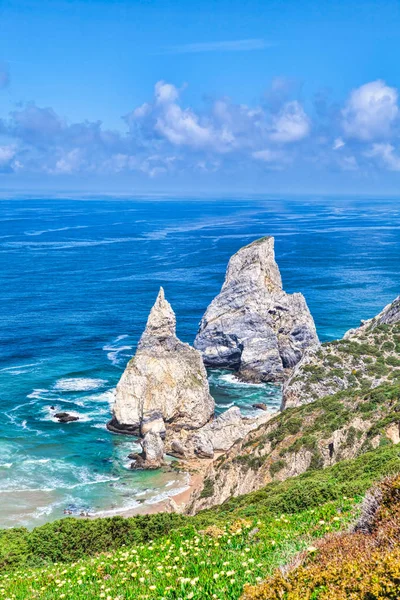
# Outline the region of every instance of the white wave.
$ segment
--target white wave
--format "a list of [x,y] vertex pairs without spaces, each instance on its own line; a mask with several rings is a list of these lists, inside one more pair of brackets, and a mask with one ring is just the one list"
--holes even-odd
[[[19,480],[12,482],[13,481],[8,482],[8,486],[7,488],[3,482],[0,490],[0,494],[6,494],[30,492],[46,492],[48,493],[60,490],[68,490],[75,489],[112,482],[116,482],[121,479],[118,477],[114,477],[98,475],[91,479],[90,480],[91,474],[81,469],[77,475],[82,481],[75,483],[70,483],[60,478],[52,477],[52,473],[57,471],[54,465],[62,461],[51,461],[52,465],[46,469],[46,485],[39,487],[32,482],[34,487],[31,487],[26,480],[26,475]],[[37,475],[37,471],[33,472]],[[33,473],[31,471],[27,473]]]
[[102,349],[107,352],[107,359],[116,367],[119,363],[119,353],[126,351],[132,350],[132,346],[128,345],[118,346],[118,343],[124,339],[128,338],[130,336],[127,334],[123,334],[114,339],[111,343],[104,345]]
[[40,362],[35,362],[37,363],[24,364],[7,367],[0,369],[0,372],[5,372],[10,374],[11,375],[18,375],[30,372],[32,368],[40,364]]
[[105,423],[97,423],[90,426],[97,429],[107,430],[107,427]]
[[14,463],[0,463],[0,468],[5,468],[9,469],[13,464]]
[[119,507],[111,509],[107,509],[96,511],[88,513],[92,516],[103,517],[115,515],[132,510],[140,506],[142,504],[134,500]]
[[80,225],[78,226],[73,226],[58,228],[42,230],[34,231],[26,231],[25,230],[24,235],[31,236],[39,236],[46,233],[65,231],[70,230],[88,228],[89,226]]
[[28,459],[23,461],[24,464],[46,464],[50,462],[50,459]]
[[237,404],[233,401],[229,403],[227,403],[219,404],[217,403],[219,407],[223,409],[228,409],[236,405]]
[[54,384],[53,389],[59,391],[71,392],[88,391],[97,389],[103,386],[107,381],[102,379],[88,378],[61,378]]
[[124,346],[117,349],[105,348],[102,349],[105,350],[109,350],[109,352],[107,352],[107,359],[115,366],[119,365],[120,364],[120,360],[119,353],[125,350],[132,350],[132,346]]
[[43,394],[48,394],[49,392],[49,390],[45,389],[41,389],[37,388],[39,389],[34,389],[32,393],[27,396],[29,398],[38,399],[42,399]]
[[225,374],[218,377],[218,379],[228,383],[233,384],[238,386],[255,387],[262,387],[266,385],[263,383],[259,383],[245,382],[239,379],[238,377],[231,373],[227,374]]
[[106,402],[110,405],[112,405],[114,401],[115,395],[115,388],[111,388],[111,389],[101,393],[88,396],[85,397],[86,400],[97,402]]
[[184,485],[184,486],[177,488],[164,492],[162,492],[153,497],[149,499],[145,502],[146,504],[151,505],[155,504],[186,491],[188,490],[190,486],[188,485]]
[[63,250],[84,247],[90,247],[113,244],[120,243],[138,242],[142,241],[143,242],[148,240],[146,238],[134,237],[128,237],[126,238],[112,238],[100,240],[61,241],[57,242],[33,242],[29,241],[23,242],[5,242],[0,244],[3,247],[14,248],[18,249],[19,248],[31,247],[40,249]]
[[123,334],[121,335],[120,335],[115,339],[113,343],[116,343],[122,340],[123,339],[125,339],[129,337],[129,335],[127,334]]

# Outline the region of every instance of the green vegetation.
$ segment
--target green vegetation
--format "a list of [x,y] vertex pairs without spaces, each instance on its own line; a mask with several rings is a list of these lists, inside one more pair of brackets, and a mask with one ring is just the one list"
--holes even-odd
[[382,482],[378,489],[378,493],[369,497],[356,531],[329,536],[304,553],[301,565],[285,574],[279,571],[258,586],[246,586],[242,600],[302,600],[306,599],[331,600],[380,600],[387,599],[398,600],[400,592],[400,477],[398,475],[392,479]]
[[201,492],[200,497],[203,498],[211,497],[214,493],[214,485],[212,480],[208,479],[207,478],[204,482],[203,488]]
[[384,381],[394,379],[400,379],[400,324],[371,326],[366,330],[357,334],[350,339],[344,339],[326,343],[317,351],[309,363],[304,365],[291,383],[296,385],[297,396],[304,402],[319,398],[326,394],[332,394],[344,388],[369,389],[379,381]]
[[43,600],[57,599],[80,600],[105,598],[109,600],[124,599],[202,599],[213,598],[236,599],[240,597],[245,583],[255,583],[261,580],[265,572],[271,572],[288,558],[328,532],[338,531],[348,524],[354,513],[355,499],[342,498],[335,502],[329,502],[321,507],[293,515],[270,516],[263,519],[237,520],[220,527],[213,525],[205,529],[196,529],[193,523],[182,530],[173,530],[168,534],[151,542],[126,546],[120,550],[70,564],[59,564],[41,569],[21,569],[8,576],[0,577],[0,597],[21,600],[36,598]]

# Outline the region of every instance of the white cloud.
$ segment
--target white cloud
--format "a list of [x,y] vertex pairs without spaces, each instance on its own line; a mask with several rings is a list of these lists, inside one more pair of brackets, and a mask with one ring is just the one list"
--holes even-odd
[[[267,169],[287,169],[289,165],[299,168],[309,165],[325,169],[353,171],[374,165],[383,169],[400,172],[400,130],[395,123],[398,116],[397,91],[380,81],[372,82],[352,91],[344,107],[325,112],[322,119],[317,113],[313,124],[300,101],[291,99],[295,93],[282,79],[272,82],[273,95],[256,105],[238,104],[225,97],[213,100],[208,99],[197,107],[185,104],[184,86],[178,87],[164,80],[155,84],[153,97],[124,116],[125,131],[107,130],[100,121],[71,123],[51,108],[42,108],[33,103],[20,106],[0,121],[0,133],[4,141],[0,148],[0,173],[25,172],[71,175],[78,173],[143,173],[150,178],[186,172],[201,173],[226,172]],[[381,136],[391,134],[390,140]]]
[[286,102],[277,116],[273,119],[272,132],[270,135],[270,139],[276,142],[287,143],[298,141],[308,136],[310,129],[310,121],[299,101],[292,101],[290,102]]
[[67,153],[56,161],[55,166],[51,171],[57,174],[70,174],[79,171],[83,165],[82,153],[80,149],[76,148]]
[[10,162],[14,157],[16,153],[16,151],[15,147],[11,146],[0,146],[0,167],[2,167],[10,163]]
[[202,147],[212,144],[214,136],[211,128],[200,125],[198,116],[189,109],[184,110],[177,104],[173,103],[168,105],[161,115],[156,119],[156,129],[173,144],[178,145],[186,145],[194,147]]
[[400,171],[400,156],[395,153],[395,149],[393,145],[389,143],[374,143],[371,149],[364,153],[368,158],[374,158],[381,162],[384,166],[390,170],[395,171]]
[[372,82],[365,84],[351,92],[350,96],[342,112],[342,123],[343,129],[347,137],[365,141],[383,138],[390,135],[393,123],[397,117],[399,111],[397,103],[398,97],[397,89],[387,86],[383,80],[377,80]]
[[174,102],[178,99],[179,95],[178,89],[174,85],[167,83],[163,81],[158,81],[155,86],[155,95],[156,103],[159,104],[170,103]]
[[338,150],[344,147],[345,145],[345,143],[341,137],[339,137],[335,139],[332,147],[333,150]]
[[138,119],[143,118],[149,113],[151,109],[151,105],[147,103],[143,104],[132,111],[132,115],[133,117]]

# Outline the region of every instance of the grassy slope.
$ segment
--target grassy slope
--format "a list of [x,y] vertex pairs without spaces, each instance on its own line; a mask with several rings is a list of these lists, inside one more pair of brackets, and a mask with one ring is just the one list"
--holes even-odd
[[272,600],[278,598],[285,600],[356,600],[360,598],[371,600],[389,599],[396,600],[400,597],[400,475],[385,480],[366,499],[358,526],[355,530],[327,536],[319,542],[313,552],[305,553],[300,559],[300,565],[285,574],[279,571],[257,586],[246,586],[243,600]]
[[364,391],[349,389],[296,408],[288,408],[238,442],[208,468],[203,489],[199,491],[190,510],[194,512],[212,506],[233,495],[261,488],[271,481],[281,481],[300,473],[320,469],[347,459],[354,458],[379,446],[393,444],[388,432],[400,421],[400,383],[387,383],[373,389]]
[[324,396],[333,394],[342,389],[348,388],[362,390],[369,389],[384,382],[398,382],[400,378],[400,322],[390,325],[371,325],[365,330],[355,330],[356,334],[349,339],[345,339],[324,343],[319,350],[310,355],[308,359],[299,363],[292,377],[286,384],[284,394],[288,406],[295,405],[312,402]]
[[[0,576],[0,597],[18,600],[29,598],[51,599],[62,598],[75,600],[97,598],[120,599],[239,598],[246,583],[253,584],[280,565],[287,563],[293,555],[309,546],[326,533],[340,529],[354,517],[354,509],[359,499],[374,481],[389,473],[400,471],[399,447],[389,446],[377,449],[351,461],[345,461],[322,471],[309,472],[299,477],[280,483],[273,483],[254,493],[232,499],[224,504],[192,517],[176,515],[159,515],[123,520],[115,519],[88,521],[65,520],[40,527],[30,533],[19,530],[4,532],[0,538],[0,555],[6,556],[14,543],[14,569]],[[61,563],[31,570],[28,566],[36,561],[73,560],[85,553],[91,554],[111,548],[106,543],[120,544],[125,540],[126,546],[108,553],[85,558],[74,563]]]

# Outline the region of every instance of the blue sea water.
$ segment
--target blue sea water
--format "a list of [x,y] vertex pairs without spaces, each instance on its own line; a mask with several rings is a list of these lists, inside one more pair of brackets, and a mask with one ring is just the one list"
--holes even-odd
[[[160,284],[177,313],[179,337],[192,343],[203,311],[221,287],[228,258],[242,245],[264,235],[275,235],[277,260],[287,292],[302,291],[311,309],[321,341],[337,338],[364,318],[369,318],[400,293],[400,201],[324,198],[176,200],[125,199],[81,200],[40,199],[0,200],[0,526],[35,525],[60,517],[66,508],[77,514],[88,511],[97,514],[112,514],[124,507],[139,507],[163,497],[186,485],[185,477],[170,473],[142,473],[130,471],[127,456],[136,446],[132,438],[111,434],[105,429],[116,384],[139,339]],[[247,386],[239,383],[229,372],[210,372],[210,384],[219,412],[236,403],[249,413],[253,402],[262,401],[277,410],[281,394],[276,386]],[[79,422],[62,425],[54,421],[57,409],[79,414]]]

